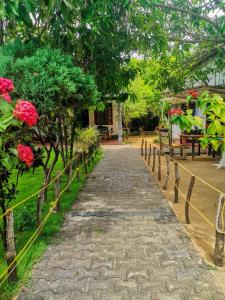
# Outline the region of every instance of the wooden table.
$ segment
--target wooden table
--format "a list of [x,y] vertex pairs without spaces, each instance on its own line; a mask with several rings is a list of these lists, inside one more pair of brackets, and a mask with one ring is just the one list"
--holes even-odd
[[198,140],[204,136],[201,134],[180,134],[180,143],[183,144],[188,144],[188,140],[191,140],[192,150],[192,158],[194,158],[196,156],[195,151],[195,144],[197,141],[198,145],[198,156],[202,155],[201,154],[201,149],[200,140]]
[[[195,144],[197,141],[198,145],[198,156],[202,155],[201,154],[201,144],[199,139],[203,137],[203,135],[201,134],[180,134],[180,143],[188,143],[187,141],[188,139],[191,140],[192,148],[192,157],[193,159],[196,155],[195,150]],[[216,152],[212,147],[210,143],[208,146],[208,155],[211,155],[211,153],[214,159],[216,155]],[[221,137],[218,137],[218,139],[221,139]]]

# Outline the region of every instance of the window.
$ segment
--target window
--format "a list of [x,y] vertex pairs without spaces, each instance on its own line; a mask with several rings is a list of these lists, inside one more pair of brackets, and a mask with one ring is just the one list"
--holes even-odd
[[95,124],[98,125],[112,125],[113,118],[112,117],[112,104],[110,103],[111,104],[107,104],[104,111],[95,111]]

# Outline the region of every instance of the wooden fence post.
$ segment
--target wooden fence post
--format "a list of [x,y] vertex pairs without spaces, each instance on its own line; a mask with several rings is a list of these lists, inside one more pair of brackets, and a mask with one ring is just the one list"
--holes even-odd
[[157,148],[153,147],[153,161],[152,168],[152,172],[154,172],[155,168],[155,164],[156,156],[155,158],[156,154],[156,149]]
[[141,153],[142,157],[144,154],[143,150],[144,144],[144,139],[142,139],[141,149]]
[[151,144],[149,144],[149,148],[148,161],[148,166],[150,166],[151,154]]
[[191,224],[190,220],[189,211],[190,202],[193,189],[195,181],[195,177],[196,176],[192,175],[190,181],[187,193],[185,205],[185,214],[186,222],[187,224]]
[[166,167],[167,165],[166,177],[165,175],[163,186],[162,185],[163,190],[167,190],[168,186],[169,177],[170,173],[170,160],[168,156],[166,154]]
[[76,158],[76,168],[79,168],[80,154],[78,154]]
[[[221,227],[224,222],[223,208],[225,204],[225,197],[224,195],[220,195],[218,203],[217,213],[216,222],[216,237],[214,253],[214,264],[220,267],[224,266],[223,265],[224,253],[224,244],[225,236],[224,229],[223,227],[221,231],[219,227]],[[222,219],[223,217],[223,221],[222,223]]]
[[10,266],[8,270],[9,278],[8,276],[8,281],[11,282],[16,281],[17,279],[17,268],[16,261],[14,261],[16,257],[15,237],[14,231],[14,227],[13,210],[11,209],[7,211],[6,218],[6,247],[6,255],[7,265]]
[[[57,200],[56,206],[55,210],[56,208],[56,212],[59,212],[60,210],[60,199],[58,198],[60,193],[60,177],[58,177],[55,181],[55,196]],[[59,174],[59,172],[57,172],[56,176],[60,175]]]
[[147,141],[145,141],[145,161],[147,158]]
[[41,190],[39,194],[38,194],[36,206],[36,223],[37,227],[39,226],[41,221],[42,207],[42,203],[44,202],[46,189],[45,188],[46,185],[44,183],[41,188]]
[[73,173],[73,170],[72,161],[69,165],[69,181],[72,177]]
[[85,174],[89,173],[88,172],[87,167],[86,152],[85,151],[83,154],[83,161]]
[[80,181],[79,168],[76,169],[77,174],[77,178],[78,182]]
[[158,179],[160,182],[161,178],[161,156],[159,148],[158,150]]
[[174,162],[175,174],[175,178],[174,193],[174,203],[178,203],[179,195],[179,191],[178,191],[180,180],[179,173],[178,162]]
[[90,160],[90,152],[88,148],[87,155],[87,159],[88,157],[87,163],[89,167],[91,163]]

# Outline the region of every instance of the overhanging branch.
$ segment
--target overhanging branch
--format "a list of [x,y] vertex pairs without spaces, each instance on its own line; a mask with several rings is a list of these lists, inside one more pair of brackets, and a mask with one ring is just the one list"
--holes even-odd
[[181,12],[181,13],[186,15],[188,14],[193,16],[197,18],[205,21],[209,23],[225,38],[225,34],[223,33],[221,28],[220,27],[217,22],[216,22],[212,19],[206,16],[203,16],[197,13],[192,10],[190,10],[179,7],[173,5],[161,4],[155,4],[157,3],[152,4],[148,2],[149,5],[152,6],[164,9],[166,9]]

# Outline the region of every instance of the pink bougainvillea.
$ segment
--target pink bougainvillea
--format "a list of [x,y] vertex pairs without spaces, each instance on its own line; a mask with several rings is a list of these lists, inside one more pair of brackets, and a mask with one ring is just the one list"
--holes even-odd
[[34,159],[34,155],[32,150],[31,147],[22,145],[23,144],[18,144],[17,149],[18,156],[21,161],[25,163],[28,167],[31,167],[33,163]]
[[168,114],[170,117],[176,115],[181,115],[185,112],[181,111],[183,110],[179,108],[175,109],[171,109],[168,113]]
[[0,94],[3,94],[11,92],[14,90],[14,86],[12,81],[9,79],[4,78],[0,77]]
[[17,119],[24,122],[30,127],[35,126],[37,123],[39,118],[38,114],[34,105],[28,101],[24,100],[18,100],[13,113],[16,118]]
[[0,94],[0,98],[1,98],[5,100],[9,103],[13,102],[12,101],[11,96],[7,93],[2,93],[4,94]]

